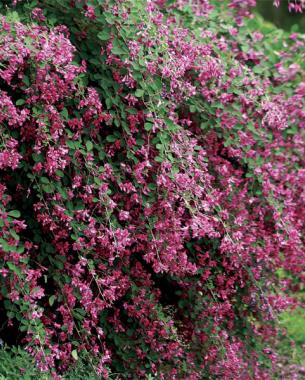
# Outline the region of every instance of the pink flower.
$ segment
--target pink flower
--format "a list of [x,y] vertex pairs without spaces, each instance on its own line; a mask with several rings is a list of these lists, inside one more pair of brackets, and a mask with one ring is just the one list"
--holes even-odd
[[37,20],[42,22],[46,20],[46,18],[43,13],[43,10],[40,8],[34,8],[32,11],[32,17]]
[[86,7],[85,16],[90,19],[92,20],[96,19],[95,10],[93,6],[91,6],[87,5]]

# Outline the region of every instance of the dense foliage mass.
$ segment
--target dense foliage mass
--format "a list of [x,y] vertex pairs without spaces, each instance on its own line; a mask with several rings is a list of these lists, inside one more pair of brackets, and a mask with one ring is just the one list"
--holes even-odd
[[[277,313],[298,302],[288,295],[299,289],[304,278],[305,152],[304,129],[305,125],[304,36],[294,33],[289,36],[272,28],[266,33],[258,32],[250,11],[256,0],[207,1],[83,0],[2,1],[0,25],[0,169],[1,173],[0,196],[0,261],[1,308],[7,315],[7,324],[20,331],[18,339],[34,357],[41,371],[52,371],[55,380],[86,352],[98,376],[105,380],[110,372],[123,379],[273,379],[277,372],[277,357],[274,347],[277,331]],[[294,2],[294,10],[301,11],[303,2]]]

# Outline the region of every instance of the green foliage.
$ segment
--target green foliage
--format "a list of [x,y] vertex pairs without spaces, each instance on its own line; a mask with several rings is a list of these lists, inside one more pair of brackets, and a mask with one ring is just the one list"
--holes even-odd
[[305,29],[305,15],[301,13],[296,14],[295,12],[290,12],[288,8],[288,0],[281,1],[280,7],[273,7],[273,1],[257,0],[257,4],[256,8],[259,13],[267,20],[273,23],[278,27],[289,31],[291,28],[295,31],[299,31],[304,33]]
[[[0,380],[15,380],[19,379],[26,380],[52,380],[53,378],[51,373],[43,373],[39,371],[35,365],[34,359],[23,349],[19,347],[15,347],[11,348],[7,347],[0,348]],[[59,377],[63,380],[99,380],[100,378],[96,375],[92,361],[92,358],[87,355],[82,354],[76,361],[74,366],[63,376]],[[115,380],[115,377],[110,377],[110,379]]]
[[305,364],[305,309],[299,307],[299,308],[285,312],[280,315],[280,326],[284,329],[284,333],[280,342],[279,347],[282,354],[292,358],[292,361],[299,364]]
[[45,376],[40,374],[38,370],[35,366],[33,358],[22,349],[20,348],[15,348],[9,349],[6,347],[0,349],[0,380],[22,379],[27,380],[37,379],[46,380],[49,378]]

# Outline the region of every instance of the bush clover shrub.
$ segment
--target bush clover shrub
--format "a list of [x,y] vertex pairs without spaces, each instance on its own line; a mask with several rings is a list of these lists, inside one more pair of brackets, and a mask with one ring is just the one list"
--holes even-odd
[[[301,302],[290,294],[296,292],[304,277],[305,155],[304,124],[304,36],[297,33],[288,34],[271,27],[267,34],[258,30],[251,11],[255,0],[208,1],[136,0],[68,0],[3,1],[0,22],[0,172],[0,261],[1,308],[7,317],[7,325],[19,330],[18,341],[33,358],[42,372],[51,371],[55,380],[76,364],[84,353],[89,353],[97,378],[107,379],[110,373],[125,379],[272,379],[277,370],[277,355],[273,347],[278,335],[277,314]],[[290,4],[292,10],[301,11],[303,1]]]

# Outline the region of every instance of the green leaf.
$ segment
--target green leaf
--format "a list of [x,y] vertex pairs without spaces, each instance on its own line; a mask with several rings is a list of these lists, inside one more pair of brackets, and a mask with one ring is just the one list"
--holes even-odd
[[8,214],[8,215],[13,217],[18,218],[21,216],[20,212],[17,210],[11,210],[13,211],[9,211]]
[[69,140],[65,142],[67,143],[66,144],[69,148],[74,149],[75,149],[75,142],[74,142],[70,140]]
[[100,40],[105,41],[109,39],[110,37],[110,31],[106,29],[104,29],[104,30],[98,33],[97,36]]
[[72,357],[76,360],[78,360],[78,355],[77,350],[73,350],[71,354],[72,354]]
[[9,245],[8,244],[5,240],[0,238],[0,245],[2,249],[4,252],[8,252],[12,251],[14,247],[12,247]]
[[25,100],[23,99],[19,99],[16,101],[16,105],[18,106],[22,106],[21,105],[25,104]]
[[152,123],[146,123],[144,124],[144,128],[146,131],[150,131],[152,129],[153,125]]
[[66,108],[63,108],[62,112],[61,110],[61,114],[64,118],[65,119],[67,120],[69,115],[68,114],[68,110]]
[[57,176],[62,177],[60,178],[64,177],[64,173],[60,170],[56,170],[55,172]]
[[11,229],[9,230],[12,237],[16,240],[20,240],[20,238],[18,234],[17,234],[15,230]]
[[135,96],[138,97],[142,97],[144,94],[144,90],[142,89],[137,89],[135,93]]
[[33,152],[32,157],[35,162],[41,162],[43,161],[43,157],[42,154],[38,154],[34,153]]
[[157,162],[162,163],[164,161],[162,157],[158,156],[156,156],[154,160]]
[[91,141],[87,141],[86,143],[86,147],[88,151],[91,151],[93,149],[93,145]]
[[52,193],[54,190],[54,186],[51,184],[47,185],[42,185],[42,189],[43,187],[44,192],[48,193]]
[[26,86],[30,86],[30,81],[28,77],[28,76],[25,75],[23,78],[23,82]]
[[113,135],[109,135],[106,137],[106,141],[109,142],[114,142],[118,139]]
[[41,177],[40,180],[43,184],[49,184],[49,179],[46,177]]
[[56,297],[57,296],[53,295],[49,297],[49,305],[52,306],[53,306],[54,303],[56,299]]
[[121,48],[119,47],[113,47],[111,51],[113,54],[118,55],[123,55],[127,54],[127,52]]
[[21,274],[21,272],[20,268],[19,268],[14,264],[10,262],[7,262],[7,265],[9,269],[15,273],[20,276]]

